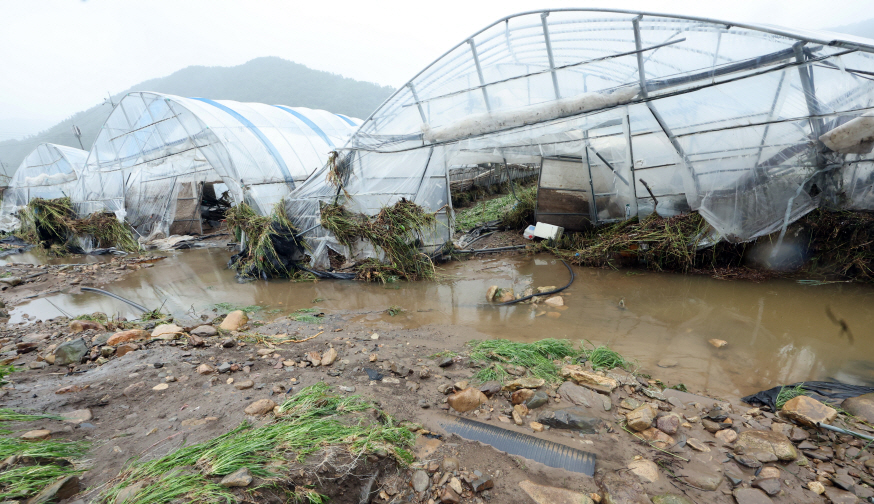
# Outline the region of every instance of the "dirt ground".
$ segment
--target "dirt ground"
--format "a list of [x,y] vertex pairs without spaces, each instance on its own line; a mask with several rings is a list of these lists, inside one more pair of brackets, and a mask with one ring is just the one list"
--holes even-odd
[[[0,404],[19,412],[60,414],[88,408],[93,418],[73,423],[50,420],[11,425],[14,431],[47,428],[54,439],[93,441],[79,494],[63,502],[92,502],[127,462],[160,457],[184,445],[205,441],[230,431],[244,421],[266,423],[270,417],[248,417],[243,410],[256,400],[269,398],[277,403],[310,385],[324,381],[340,394],[358,394],[377,403],[387,414],[423,425],[416,446],[417,463],[407,469],[382,461],[385,468],[377,482],[381,492],[371,502],[453,502],[445,492],[453,474],[465,481],[460,502],[532,503],[564,502],[534,498],[519,487],[525,481],[578,493],[576,502],[586,502],[584,495],[617,503],[649,503],[651,497],[671,494],[695,503],[768,502],[786,503],[827,502],[807,485],[818,480],[832,493],[831,502],[855,502],[856,496],[839,490],[832,481],[839,476],[850,478],[857,496],[872,496],[868,465],[874,458],[859,440],[793,427],[789,420],[750,407],[731,397],[725,402],[672,390],[657,391],[657,370],[640,369],[636,377],[618,369],[606,375],[621,384],[610,393],[599,393],[569,382],[539,386],[547,395],[546,403],[515,423],[510,391],[497,392],[473,410],[461,414],[449,407],[446,392],[465,390],[477,370],[466,357],[466,342],[487,337],[467,327],[443,324],[410,329],[368,316],[372,311],[328,313],[316,324],[282,318],[263,325],[254,321],[237,331],[207,338],[201,347],[188,338],[166,341],[137,342],[135,350],[100,363],[96,358],[113,330],[103,327],[76,332],[67,318],[0,328],[0,360],[20,368],[0,391]],[[447,433],[440,425],[455,415],[595,454],[595,477],[555,468]],[[11,265],[5,269],[32,281],[1,291],[0,296],[8,306],[62,287],[105,284],[133,269],[150,266],[151,259],[114,259],[96,266],[34,267]],[[782,462],[763,456],[750,460],[734,439],[745,431],[765,431],[791,435],[795,444],[811,443],[799,458]],[[571,406],[597,424],[593,433],[555,427],[539,431],[531,423]],[[43,362],[60,342],[82,337],[92,349],[81,363],[64,367]],[[320,489],[338,503],[359,503],[360,488],[346,481],[343,485],[324,484]],[[622,428],[631,411],[652,404],[651,429],[635,432]],[[340,354],[331,366],[306,366],[307,352],[325,352],[331,346]],[[417,495],[410,482],[416,471],[426,471],[430,488]],[[272,345],[258,342],[261,335],[280,335],[308,341]],[[201,365],[238,364],[238,371],[199,373],[195,370]],[[494,487],[473,491],[474,470],[491,477]],[[778,490],[770,497],[753,487],[762,485],[762,472]],[[242,490],[237,493],[242,501],[273,502]],[[768,499],[753,501],[735,497],[740,489]],[[233,383],[252,379],[253,387],[239,391]],[[382,380],[371,380],[365,367],[382,373]],[[177,321],[189,330],[203,321]],[[723,415],[717,424],[704,418]],[[859,454],[854,459],[844,455],[851,449]],[[446,469],[454,457],[460,467]],[[152,389],[163,382],[169,386],[164,390]],[[458,356],[445,362],[448,351]]]

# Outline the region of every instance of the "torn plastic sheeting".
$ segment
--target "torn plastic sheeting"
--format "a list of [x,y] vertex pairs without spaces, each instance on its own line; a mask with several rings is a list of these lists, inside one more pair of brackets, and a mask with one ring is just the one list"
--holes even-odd
[[833,382],[812,381],[814,382],[800,382],[794,384],[774,387],[740,399],[746,403],[757,407],[767,406],[773,411],[777,411],[776,401],[778,395],[782,389],[791,389],[800,386],[805,390],[807,395],[823,402],[835,403],[841,400],[874,392],[874,388]]

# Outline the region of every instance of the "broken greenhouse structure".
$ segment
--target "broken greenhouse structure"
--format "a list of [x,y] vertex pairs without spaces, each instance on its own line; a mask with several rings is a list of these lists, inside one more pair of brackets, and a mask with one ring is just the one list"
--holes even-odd
[[[850,36],[678,16],[614,10],[568,9],[515,14],[488,26],[455,46],[409,81],[370,116],[340,152],[337,160],[288,196],[285,208],[303,230],[320,223],[320,203],[339,201],[352,211],[371,215],[404,198],[436,213],[443,224],[433,236],[420,237],[427,250],[436,250],[451,237],[450,169],[471,164],[534,164],[540,167],[536,219],[575,231],[653,213],[668,216],[696,211],[711,225],[713,238],[742,243],[778,231],[818,206],[858,210],[874,210],[874,41]],[[326,266],[328,248],[351,259],[375,254],[368,246],[351,250],[322,228],[307,234],[315,264]]]
[[126,220],[143,240],[177,234],[203,233],[202,222],[210,219],[202,213],[212,205],[223,208],[244,202],[260,215],[269,215],[276,204],[326,162],[329,153],[345,142],[362,121],[322,110],[276,105],[183,97],[150,92],[132,92],[117,104],[99,133],[88,156],[83,175],[71,197],[79,216],[102,212],[111,212]]
[[66,146],[48,143],[43,143],[26,156],[12,177],[4,196],[0,213],[0,231],[10,232],[18,228],[20,224],[17,214],[34,198],[49,199],[69,197],[83,169],[88,154],[86,151]]

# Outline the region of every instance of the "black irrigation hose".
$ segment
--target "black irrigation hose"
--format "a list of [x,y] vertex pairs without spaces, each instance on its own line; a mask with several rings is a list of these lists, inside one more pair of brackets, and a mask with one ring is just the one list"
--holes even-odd
[[134,302],[112,293],[99,289],[88,287],[81,287],[80,289],[83,291],[94,292],[102,294],[116,299],[126,303],[135,308],[145,313],[149,312],[150,310]]
[[546,292],[539,293],[530,295],[517,299],[495,305],[496,306],[504,306],[514,304],[529,299],[540,296],[545,296],[558,293],[566,289],[571,286],[575,278],[575,274],[569,264],[562,259],[562,263],[566,266],[570,274],[570,279],[568,283],[563,287],[553,290]]
[[457,254],[468,253],[474,253],[472,254],[481,253],[496,252],[500,251],[521,249],[527,247],[527,245],[518,245],[503,247],[482,249],[472,250],[454,250],[451,252]]

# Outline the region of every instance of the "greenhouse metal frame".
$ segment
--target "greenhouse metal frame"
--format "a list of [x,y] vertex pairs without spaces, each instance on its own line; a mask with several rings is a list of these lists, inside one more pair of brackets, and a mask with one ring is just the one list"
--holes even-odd
[[133,92],[126,95],[115,107],[96,138],[73,196],[75,210],[82,216],[97,212],[112,212],[128,221],[144,240],[177,233],[202,233],[200,208],[205,192],[213,199],[220,199],[226,190],[225,201],[231,204],[246,203],[261,215],[268,215],[281,199],[325,163],[330,152],[345,143],[362,121],[325,111],[298,107],[184,97],[152,92]]
[[[423,241],[434,250],[450,238],[453,224],[448,174],[453,167],[483,163],[540,165],[536,219],[575,230],[658,212],[662,216],[698,211],[712,227],[711,237],[740,243],[779,231],[817,206],[857,210],[874,210],[874,40],[823,32],[791,30],[767,25],[739,24],[712,19],[610,9],[555,9],[510,15],[473,34],[422,70],[377,109],[346,144],[336,165],[323,168],[340,175],[328,178],[317,173],[286,198],[286,207],[304,229],[318,224],[320,204],[337,201],[355,211],[372,214],[404,197],[438,213],[443,226]],[[365,246],[350,250],[321,228],[309,234],[315,264],[326,266],[328,247],[350,258],[379,255]],[[343,181],[339,189],[330,180]]]

